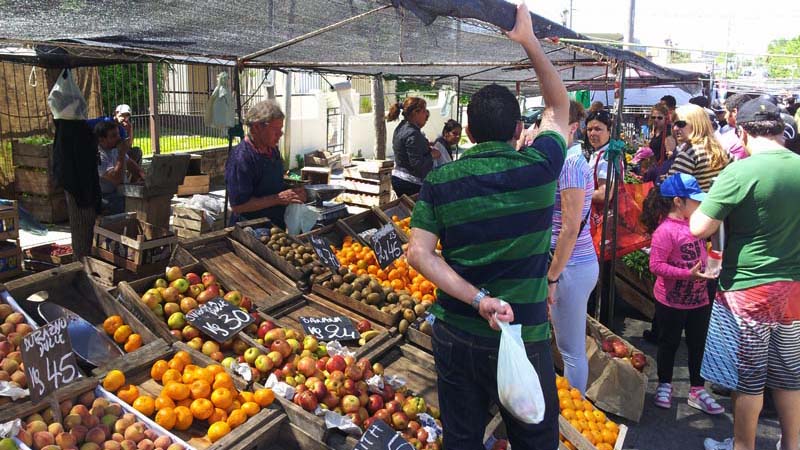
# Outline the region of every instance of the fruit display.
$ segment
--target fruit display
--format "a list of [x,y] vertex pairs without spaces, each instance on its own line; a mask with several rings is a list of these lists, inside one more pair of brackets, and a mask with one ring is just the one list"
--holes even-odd
[[[0,337],[0,383],[8,383],[12,386],[20,388],[27,388],[27,382],[20,347],[24,337],[32,331],[32,327],[26,322],[23,314],[15,311],[9,304],[0,303]],[[0,396],[0,405],[11,402],[11,397]]]
[[[571,387],[567,379],[557,375],[556,380],[557,393],[559,401],[560,413],[572,426],[581,435],[599,450],[613,450],[620,432],[620,426],[606,417],[605,413],[595,408],[588,400],[583,397],[578,389]],[[576,446],[562,436],[562,441],[566,447],[575,450]]]
[[102,391],[89,391],[72,400],[65,400],[59,404],[62,422],[55,421],[53,411],[49,408],[23,418],[17,437],[24,445],[35,450],[66,450],[70,449],[91,450],[183,450],[185,446],[172,436],[160,433],[153,427],[139,420],[129,407],[102,396]]
[[647,365],[647,360],[644,354],[638,351],[633,351],[621,338],[614,336],[610,336],[603,339],[601,347],[603,351],[610,357],[624,359],[630,362],[633,367],[639,371],[642,372]]
[[103,323],[103,329],[127,354],[141,348],[142,344],[142,336],[139,334],[134,332],[130,326],[124,323],[123,318],[119,315],[112,315],[105,319]]
[[[279,373],[279,379],[295,387],[294,403],[309,412],[314,412],[318,407],[324,410],[329,410],[348,417],[354,424],[365,430],[376,420],[382,420],[394,428],[413,446],[418,449],[439,450],[442,444],[440,438],[428,443],[428,431],[421,426],[419,415],[426,414],[433,418],[441,429],[438,408],[429,404],[420,396],[413,395],[406,387],[395,388],[383,378],[385,367],[379,363],[371,363],[369,359],[364,358],[357,360],[351,356],[334,355],[323,357],[317,360],[307,357],[298,358],[290,370]],[[366,383],[376,375],[382,378],[382,388],[370,388]]]
[[[118,370],[109,371],[103,380],[103,388],[114,393],[118,398],[168,431],[174,431],[179,436],[185,436],[188,442],[198,438],[211,443],[218,441],[272,403],[275,397],[271,389],[264,388],[251,392],[237,389],[231,376],[221,364],[210,364],[203,367],[195,364],[192,356],[188,351],[179,350],[169,360],[161,359],[152,364],[148,379],[138,384],[129,383],[124,373]],[[206,434],[200,438],[198,432]]]
[[[411,217],[409,216],[402,219],[395,215],[390,218],[407,236],[410,236],[411,230],[410,225]],[[436,248],[439,252],[442,250],[441,242],[439,241]]]
[[[317,256],[311,246],[302,244],[293,239],[282,229],[278,227],[273,227],[269,229],[269,235],[262,234],[259,238],[260,241],[283,258],[292,265],[297,268],[303,268],[307,266],[323,268],[322,264],[318,260]],[[251,228],[250,232],[255,233]],[[245,231],[249,231],[246,227]]]

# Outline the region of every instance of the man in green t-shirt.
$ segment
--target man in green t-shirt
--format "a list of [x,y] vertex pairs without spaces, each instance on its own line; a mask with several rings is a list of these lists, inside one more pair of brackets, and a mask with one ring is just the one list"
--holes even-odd
[[759,414],[763,403],[763,391],[766,386],[772,390],[783,433],[781,450],[798,449],[800,434],[800,212],[792,206],[800,195],[800,157],[784,147],[784,125],[777,106],[761,98],[744,103],[737,114],[737,124],[750,157],[733,163],[722,171],[699,208],[690,219],[691,232],[698,237],[709,237],[725,220],[727,237],[719,283],[720,291],[714,302],[701,372],[703,377],[733,390],[734,420],[734,438],[719,442],[706,438],[706,450],[754,449]]
[[[472,96],[467,112],[469,121],[466,133],[476,144],[459,159],[433,170],[425,179],[411,221],[412,231],[408,251],[408,262],[438,287],[438,298],[431,311],[436,318],[432,336],[445,449],[482,450],[490,403],[498,403],[497,371],[499,336],[496,320],[520,325],[527,356],[538,374],[545,404],[543,420],[536,424],[524,423],[499,404],[511,445],[516,450],[555,450],[558,446],[558,401],[549,341],[551,336],[547,312],[548,286],[553,287],[559,280],[547,280],[547,272],[556,184],[565,159],[565,136],[568,132],[569,100],[560,76],[548,59],[532,31],[531,18],[524,3],[518,7],[516,25],[508,36],[524,48],[537,75],[546,107],[539,132],[531,147],[516,151],[512,144],[519,138],[522,128],[518,102],[507,88],[496,85],[486,86]],[[438,240],[442,243],[442,257],[435,254]]]

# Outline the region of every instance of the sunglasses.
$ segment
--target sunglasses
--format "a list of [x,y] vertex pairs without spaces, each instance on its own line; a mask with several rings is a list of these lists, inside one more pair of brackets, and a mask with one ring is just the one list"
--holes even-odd
[[662,116],[651,116],[650,118],[653,120],[662,120],[665,118]]
[[673,125],[678,128],[684,128],[687,124],[688,123],[684,120],[676,120]]

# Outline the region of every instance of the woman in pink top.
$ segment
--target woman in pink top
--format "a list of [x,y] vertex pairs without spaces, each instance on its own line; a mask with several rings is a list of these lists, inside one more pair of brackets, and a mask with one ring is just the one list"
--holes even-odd
[[703,273],[703,265],[706,260],[705,242],[692,236],[688,220],[705,196],[694,176],[680,173],[670,176],[660,185],[653,188],[645,200],[641,221],[652,235],[650,259],[650,270],[656,277],[654,295],[657,299],[655,317],[658,340],[657,360],[659,383],[655,398],[656,407],[671,408],[672,380],[675,355],[685,329],[689,356],[688,361],[691,388],[689,393],[688,404],[709,414],[719,414],[725,411],[704,389],[705,382],[700,373],[711,308],[707,288],[707,281],[712,278]]

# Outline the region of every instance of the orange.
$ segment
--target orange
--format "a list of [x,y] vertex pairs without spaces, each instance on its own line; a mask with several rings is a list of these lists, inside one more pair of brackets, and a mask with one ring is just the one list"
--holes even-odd
[[189,386],[182,383],[176,382],[169,382],[164,387],[162,393],[172,399],[180,401],[188,398],[191,392]]
[[582,419],[579,419],[578,421],[578,425],[580,426],[577,427],[578,431],[584,432],[584,431],[588,432],[589,431],[588,422]]
[[598,410],[591,411],[595,418],[595,419],[598,423],[602,424],[606,421],[606,417],[605,415],[602,411]]
[[191,364],[192,364],[192,358],[190,354],[186,351],[184,350],[180,350],[173,355],[173,359],[175,359],[183,361],[184,365],[185,366]]
[[615,433],[607,429],[603,429],[602,431],[601,429],[602,441],[605,443],[611,444],[611,445],[615,444],[617,436]]
[[582,399],[582,396],[580,392],[577,388],[571,388],[570,390],[570,394],[573,399],[574,400],[578,400]]
[[177,371],[182,373],[183,372],[186,365],[183,360],[173,357],[169,362],[168,364],[170,369],[173,369]]
[[569,421],[573,428],[579,432],[581,431],[579,421],[576,419]]
[[422,298],[422,301],[431,301],[431,302],[435,300],[435,297],[431,294],[424,294]]
[[211,387],[209,383],[204,380],[197,379],[190,386],[191,395],[193,399],[205,398],[207,399],[211,393]]
[[248,402],[243,403],[241,409],[242,410],[250,417],[251,417],[259,413],[260,409],[259,405],[256,403],[252,401],[248,401]]
[[557,396],[559,400],[566,399],[571,399],[570,395],[568,390],[564,388],[559,388],[557,391]]
[[194,380],[202,380],[211,385],[214,380],[214,376],[208,369],[204,368],[199,368],[194,371]]
[[230,412],[228,416],[227,423],[231,429],[235,428],[244,423],[247,419],[247,414],[240,409],[235,409]]
[[155,409],[155,402],[153,398],[147,395],[141,395],[137,398],[136,398],[132,405],[134,409],[135,409],[148,417],[152,415]]
[[619,428],[617,424],[610,420],[604,423],[605,428],[611,431],[616,434],[619,432]]
[[561,411],[561,415],[567,420],[571,420],[576,418],[576,413],[574,409],[566,409]]
[[426,280],[420,284],[420,289],[423,294],[429,294],[434,291],[433,290],[433,285],[430,281]]
[[268,388],[263,388],[255,391],[254,395],[254,399],[257,404],[262,407],[267,407],[272,404],[275,398],[274,392]]
[[118,390],[116,394],[121,400],[131,405],[140,395],[137,386],[133,385],[125,385]]
[[[581,402],[583,405],[583,409],[586,411],[593,411],[594,409],[593,405],[588,400],[584,400]],[[576,403],[576,407],[578,405],[577,401]]]
[[110,370],[106,375],[103,381],[103,388],[113,393],[120,389],[125,383],[125,377],[124,373],[119,370]]
[[142,338],[140,334],[132,333],[128,338],[124,346],[124,350],[127,352],[132,352],[138,349],[142,346]]
[[239,401],[241,400],[235,399],[237,400],[234,400],[231,406],[226,410],[230,413],[232,410],[239,409],[240,409],[243,402]]
[[207,399],[202,398],[192,401],[190,408],[193,415],[196,419],[203,420],[208,419],[212,415],[214,411],[214,407],[212,402]]
[[175,428],[180,431],[186,430],[192,425],[194,418],[192,413],[188,407],[184,406],[177,406],[174,410],[176,418]]
[[226,372],[222,372],[215,375],[214,380],[213,386],[212,386],[214,390],[222,388],[233,390],[234,386],[232,377]]
[[193,400],[191,397],[188,397],[184,399],[176,402],[176,406],[181,407],[189,408]]
[[593,438],[593,442],[594,444],[598,444],[603,443],[603,436],[601,432],[596,430],[591,430],[591,434]]
[[217,408],[221,408],[226,410],[232,405],[233,401],[233,394],[229,389],[225,388],[218,388],[213,391],[210,398],[212,402]]
[[239,393],[238,399],[242,404],[246,402],[253,402],[254,400],[254,394],[251,392],[247,391],[243,391]]
[[600,431],[600,426],[595,422],[588,422],[590,432],[591,431]]
[[105,319],[103,323],[103,328],[105,332],[109,335],[113,336],[117,329],[124,324],[123,319],[118,315],[112,315]]
[[605,442],[597,444],[597,450],[612,450],[614,449],[613,445],[612,445],[608,443]]
[[157,412],[154,419],[157,424],[161,426],[167,430],[171,430],[175,426],[177,417],[174,408],[163,408]]
[[592,444],[596,444],[596,443],[595,439],[590,430],[585,430],[580,433]]
[[577,409],[570,398],[565,398],[560,400],[559,401],[559,405],[561,410],[568,409]]
[[128,338],[133,332],[130,326],[126,325],[122,325],[116,329],[113,335],[114,341],[118,344],[122,344],[126,342]]
[[211,442],[215,442],[230,432],[231,430],[230,426],[225,422],[219,421],[221,422],[216,422],[211,425],[208,430],[208,437]]
[[167,360],[158,360],[152,365],[150,374],[153,379],[157,381],[161,381],[164,374],[169,368]]
[[166,385],[171,382],[181,382],[182,378],[180,371],[173,369],[167,369],[163,374],[161,378],[162,385]]
[[224,367],[218,364],[213,364],[206,367],[206,370],[210,372],[212,376],[216,377],[215,376],[220,373],[224,373],[225,371]]
[[222,421],[223,422],[227,421],[228,416],[227,412],[224,410],[220,408],[215,408],[213,413],[212,414],[208,419],[209,422],[213,423]]
[[169,407],[170,408],[175,408],[176,405],[172,399],[164,395],[161,395],[155,399],[154,403],[154,407],[156,411]]

